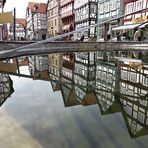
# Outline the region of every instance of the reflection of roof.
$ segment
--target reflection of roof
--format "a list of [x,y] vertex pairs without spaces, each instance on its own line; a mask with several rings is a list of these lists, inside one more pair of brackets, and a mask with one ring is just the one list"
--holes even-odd
[[0,97],[0,106],[4,103],[9,96],[11,96],[11,95],[14,91],[13,86],[13,82],[9,76],[10,75],[1,74],[1,81],[0,82],[1,86],[3,86],[2,90],[1,88]]
[[16,20],[16,24],[22,24],[24,28],[25,26],[26,28],[26,19],[21,18],[17,18]]
[[[133,138],[134,138],[142,136],[148,135],[148,132],[147,125],[145,125],[140,122],[132,116],[128,114],[123,110],[122,111],[122,115],[124,119],[126,125],[129,133],[132,139]],[[133,129],[134,127],[134,131]]]
[[92,93],[87,93],[84,97],[81,102],[81,104],[85,106],[90,105],[96,104],[97,102],[96,97],[94,93],[95,92],[90,92]]
[[70,89],[63,85],[61,85],[61,91],[63,99],[65,106],[66,107],[77,105],[79,105],[79,102],[77,101],[75,93],[73,88],[71,89]]
[[[121,108],[117,101],[116,100],[112,102],[110,101],[112,100],[110,100],[106,98],[108,97],[104,98],[104,101],[100,100],[99,99],[98,95],[100,95],[99,93],[97,96],[97,101],[101,112],[101,114],[105,115],[114,113],[121,112]],[[100,97],[102,97],[101,95]]]
[[[28,4],[28,8],[32,11],[30,12],[33,12],[46,13],[46,3],[39,3],[33,2],[29,2]],[[38,7],[38,8],[36,11],[35,8],[37,5]]]
[[56,82],[52,82],[51,80],[51,84],[53,91],[57,91],[61,90],[60,87],[60,85]]

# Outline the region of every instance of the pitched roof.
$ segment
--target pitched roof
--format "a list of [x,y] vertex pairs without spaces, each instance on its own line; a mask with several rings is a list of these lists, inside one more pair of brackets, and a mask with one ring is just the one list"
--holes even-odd
[[16,20],[16,24],[22,24],[25,28],[26,24],[26,19],[21,18],[17,18]]
[[[28,4],[28,8],[32,11],[31,12],[46,13],[46,3],[39,3],[33,2],[29,2]],[[37,11],[36,9],[35,11],[35,7],[38,7]]]

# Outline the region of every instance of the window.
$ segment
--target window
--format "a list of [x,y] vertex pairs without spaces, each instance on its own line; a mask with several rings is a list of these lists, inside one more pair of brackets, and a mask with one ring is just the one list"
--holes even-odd
[[57,24],[57,19],[55,19],[55,27]]
[[132,12],[133,6],[133,4],[131,3],[127,5],[127,14]]
[[92,13],[96,13],[96,6],[95,5],[91,5],[90,12]]
[[116,10],[116,0],[111,0],[110,3],[110,10]]
[[109,12],[110,8],[110,4],[109,1],[105,3],[104,4],[104,8],[105,12]]
[[130,81],[135,82],[136,82],[137,78],[136,80],[136,73],[132,72],[129,74],[131,74],[130,77]]
[[138,120],[143,123],[144,123],[145,118],[145,114],[141,112],[138,112]]
[[135,11],[141,10],[142,8],[142,1],[140,0],[141,1],[137,1],[136,4],[136,10]]
[[122,70],[121,73],[121,78],[125,80],[127,80],[128,73],[127,72],[127,71]]
[[148,86],[148,79],[145,75],[143,78],[143,84],[146,86]]

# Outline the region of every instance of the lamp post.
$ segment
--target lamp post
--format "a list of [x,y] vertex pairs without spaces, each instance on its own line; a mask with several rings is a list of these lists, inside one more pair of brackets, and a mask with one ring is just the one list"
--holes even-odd
[[13,38],[15,42],[16,39],[16,8],[14,8],[14,12],[13,25]]

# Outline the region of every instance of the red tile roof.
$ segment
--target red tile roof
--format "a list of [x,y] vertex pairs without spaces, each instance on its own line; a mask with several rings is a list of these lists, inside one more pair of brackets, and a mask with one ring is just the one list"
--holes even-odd
[[29,2],[28,4],[28,8],[32,11],[30,12],[35,12],[35,6],[38,6],[38,8],[36,12],[41,13],[46,13],[46,3],[39,3],[33,2]]
[[16,24],[21,24],[26,27],[26,19],[20,18],[16,18]]

